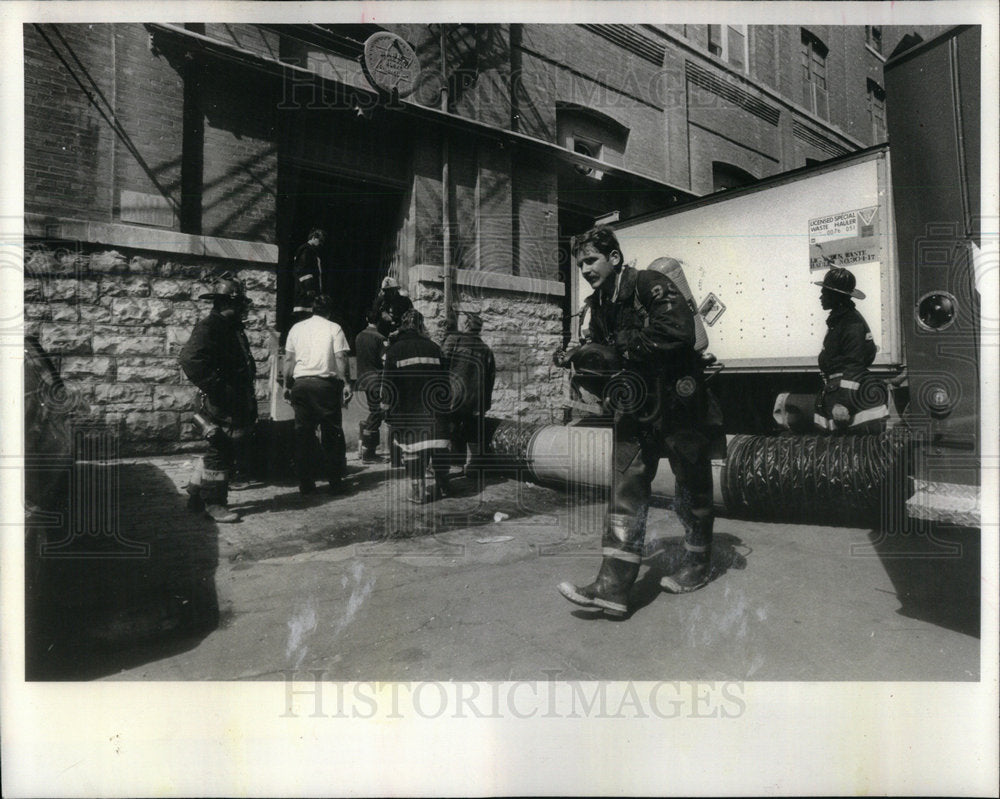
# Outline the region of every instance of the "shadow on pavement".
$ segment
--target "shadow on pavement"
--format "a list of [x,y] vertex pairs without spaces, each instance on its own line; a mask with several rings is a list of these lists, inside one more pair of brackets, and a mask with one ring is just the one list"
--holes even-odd
[[172,480],[155,465],[92,462],[75,464],[69,496],[50,526],[32,531],[26,549],[26,680],[89,680],[189,650],[219,625],[219,608],[214,579],[219,557],[217,529],[208,518],[188,511]]
[[[926,524],[920,532],[897,532],[873,531],[868,535],[872,546],[854,553],[859,556],[877,554],[886,570],[901,606],[897,611],[902,616],[928,622],[944,628],[978,638],[980,634],[981,564],[981,534],[979,529]],[[913,522],[913,526],[919,526],[921,522]]]

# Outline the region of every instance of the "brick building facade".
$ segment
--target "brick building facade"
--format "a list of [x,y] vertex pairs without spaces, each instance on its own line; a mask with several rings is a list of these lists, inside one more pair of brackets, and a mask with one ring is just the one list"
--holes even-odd
[[357,60],[375,25],[131,24],[25,25],[25,325],[59,361],[81,420],[121,427],[123,450],[194,447],[198,434],[188,420],[196,395],[176,365],[176,354],[206,304],[195,299],[214,275],[231,270],[246,279],[254,304],[247,327],[259,366],[258,397],[266,401],[269,331],[286,326],[291,300],[290,258],[311,227],[324,226],[330,234],[325,261],[348,333],[356,333],[384,275],[396,275],[434,327],[443,315],[443,279],[450,264],[457,309],[480,311],[498,362],[495,415],[538,421],[561,420],[565,375],[550,364],[579,300],[570,290],[568,238],[614,212],[624,218],[863,148],[884,139],[883,57],[908,30],[837,26],[581,25],[508,24],[480,25],[399,24],[385,27],[411,44],[421,64],[415,91],[408,98],[379,103]]

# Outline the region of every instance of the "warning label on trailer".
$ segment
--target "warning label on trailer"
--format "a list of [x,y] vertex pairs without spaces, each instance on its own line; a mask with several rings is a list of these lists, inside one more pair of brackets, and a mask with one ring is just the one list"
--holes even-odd
[[880,243],[878,235],[878,206],[853,210],[809,220],[809,254],[811,271],[833,267],[848,266],[879,260]]

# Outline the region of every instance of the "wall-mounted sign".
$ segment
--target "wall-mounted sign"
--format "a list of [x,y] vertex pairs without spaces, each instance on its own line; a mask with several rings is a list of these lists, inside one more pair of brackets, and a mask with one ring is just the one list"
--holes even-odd
[[384,31],[373,34],[366,40],[362,58],[362,67],[367,80],[376,88],[386,93],[397,92],[400,98],[406,97],[414,91],[420,70],[419,60],[413,48],[398,35]]
[[845,267],[879,260],[878,206],[843,212],[809,220],[809,255],[811,271],[835,267]]

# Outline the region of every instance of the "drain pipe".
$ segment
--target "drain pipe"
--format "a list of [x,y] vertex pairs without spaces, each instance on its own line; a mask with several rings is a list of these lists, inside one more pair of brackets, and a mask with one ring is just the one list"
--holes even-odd
[[[450,153],[448,132],[444,131],[442,137],[442,170],[441,174],[442,200],[442,238],[443,294],[444,316],[446,320],[451,318],[453,303],[453,280],[450,247]],[[440,33],[442,83],[441,112],[448,113],[449,96],[447,74],[445,24],[442,22]]]

